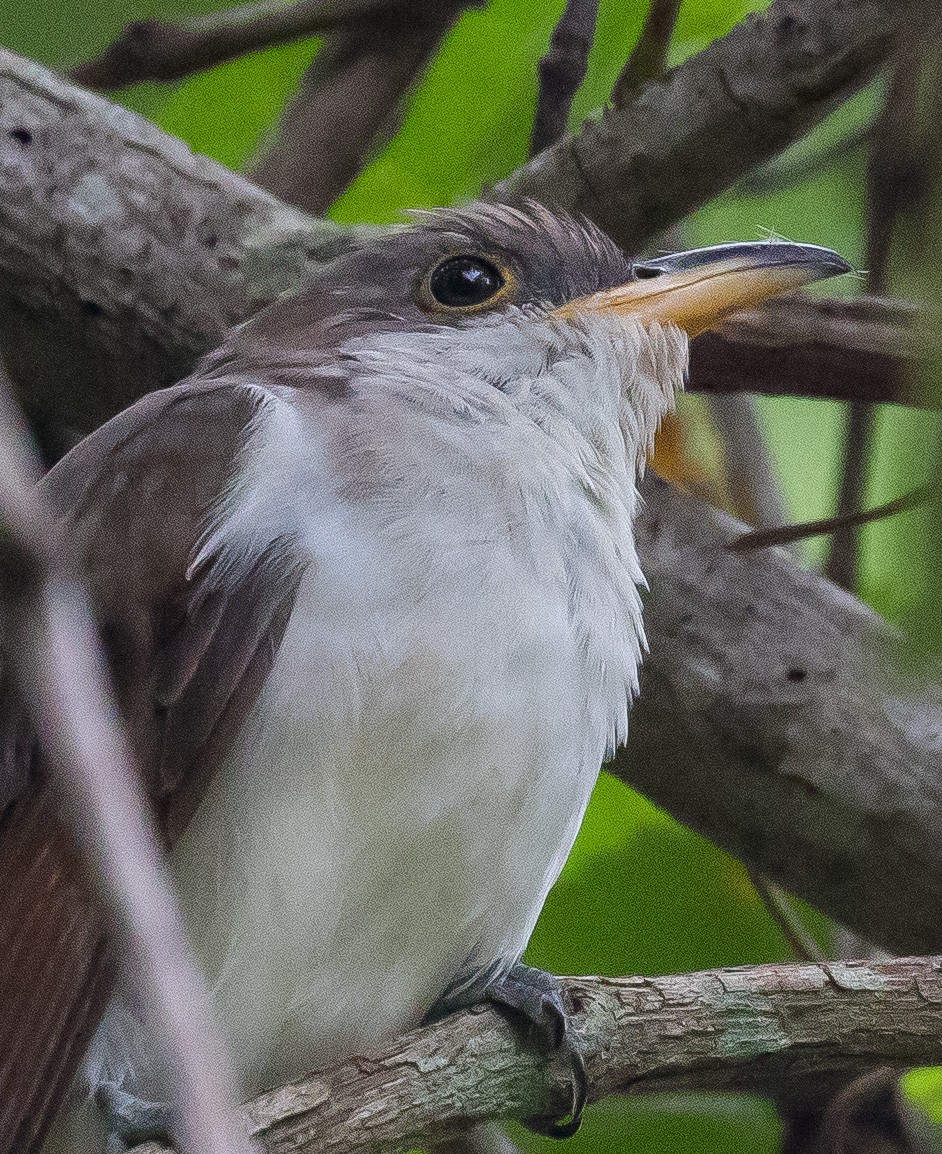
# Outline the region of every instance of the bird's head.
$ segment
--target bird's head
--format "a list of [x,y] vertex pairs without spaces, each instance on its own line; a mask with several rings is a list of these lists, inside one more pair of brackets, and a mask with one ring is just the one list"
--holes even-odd
[[641,460],[686,371],[688,338],[714,326],[734,311],[755,305],[771,295],[850,270],[839,255],[817,246],[775,242],[722,245],[634,263],[594,224],[528,201],[520,205],[479,203],[462,209],[418,214],[413,226],[378,236],[322,269],[307,291],[278,303],[239,332],[238,341],[265,360],[266,376],[298,388],[312,387],[338,399],[364,389],[403,389],[411,399],[465,419],[523,413],[554,437],[575,425],[597,442],[601,425],[616,426],[630,457]]

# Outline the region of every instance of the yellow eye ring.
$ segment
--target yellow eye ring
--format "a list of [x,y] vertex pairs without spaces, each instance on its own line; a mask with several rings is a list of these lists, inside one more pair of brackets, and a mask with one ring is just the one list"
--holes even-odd
[[491,308],[505,298],[515,282],[514,276],[502,261],[477,253],[454,253],[439,261],[422,280],[418,295],[419,303],[426,311],[447,313],[474,314]]

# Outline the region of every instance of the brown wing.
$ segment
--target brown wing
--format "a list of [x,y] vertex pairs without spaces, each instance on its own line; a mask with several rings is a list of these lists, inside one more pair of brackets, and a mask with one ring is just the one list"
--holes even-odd
[[[247,429],[261,404],[259,392],[229,382],[183,385],[146,397],[77,446],[43,481],[46,496],[63,518],[64,533],[85,558],[118,695],[162,826],[170,843],[182,831],[257,694],[274,658],[293,604],[297,574],[280,575],[263,561],[223,592],[203,587],[199,575],[187,581],[187,568],[211,509],[232,475]],[[57,815],[26,708],[0,661],[0,1154],[31,1154],[40,1146],[102,1012],[113,982],[113,968],[101,917],[83,882],[71,842]]]

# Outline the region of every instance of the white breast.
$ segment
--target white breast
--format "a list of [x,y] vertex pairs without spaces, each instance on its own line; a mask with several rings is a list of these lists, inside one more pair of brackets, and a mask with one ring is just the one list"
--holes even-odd
[[[370,435],[378,416],[365,411],[347,440],[385,480],[366,490],[337,481],[337,437],[281,401],[271,407],[254,440],[233,510],[206,543],[207,554],[222,547],[221,572],[253,552],[252,534],[276,535],[289,512],[310,559],[281,649],[253,715],[173,856],[185,916],[248,1095],[415,1025],[456,977],[518,958],[574,839],[606,748],[623,730],[641,642],[636,563],[629,527],[550,452],[521,462],[519,429],[488,430],[488,454],[478,453],[476,481],[466,473],[467,430],[430,446],[421,413],[410,428],[386,428],[381,449]],[[146,1094],[160,1093],[143,1065],[135,1079]],[[103,1035],[128,1029],[116,1010]],[[364,465],[350,459],[339,466],[348,478]]]

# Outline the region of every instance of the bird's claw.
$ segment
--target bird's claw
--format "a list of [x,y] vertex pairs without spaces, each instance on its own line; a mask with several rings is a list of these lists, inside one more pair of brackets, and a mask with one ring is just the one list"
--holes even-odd
[[96,1104],[104,1117],[108,1132],[107,1154],[121,1154],[137,1145],[150,1140],[170,1141],[171,1109],[164,1103],[151,1102],[140,1098],[113,1082],[103,1082],[98,1085],[94,1095]]
[[571,1084],[571,1099],[569,1111],[562,1119],[535,1117],[527,1120],[526,1125],[532,1130],[548,1137],[563,1138],[572,1136],[579,1128],[587,1098],[588,1083],[583,1054],[568,1028],[568,1014],[563,1001],[561,984],[555,976],[545,971],[519,963],[485,989],[485,998],[518,1022],[522,1020],[526,1024],[528,1036],[541,1051],[565,1063],[569,1069]]

